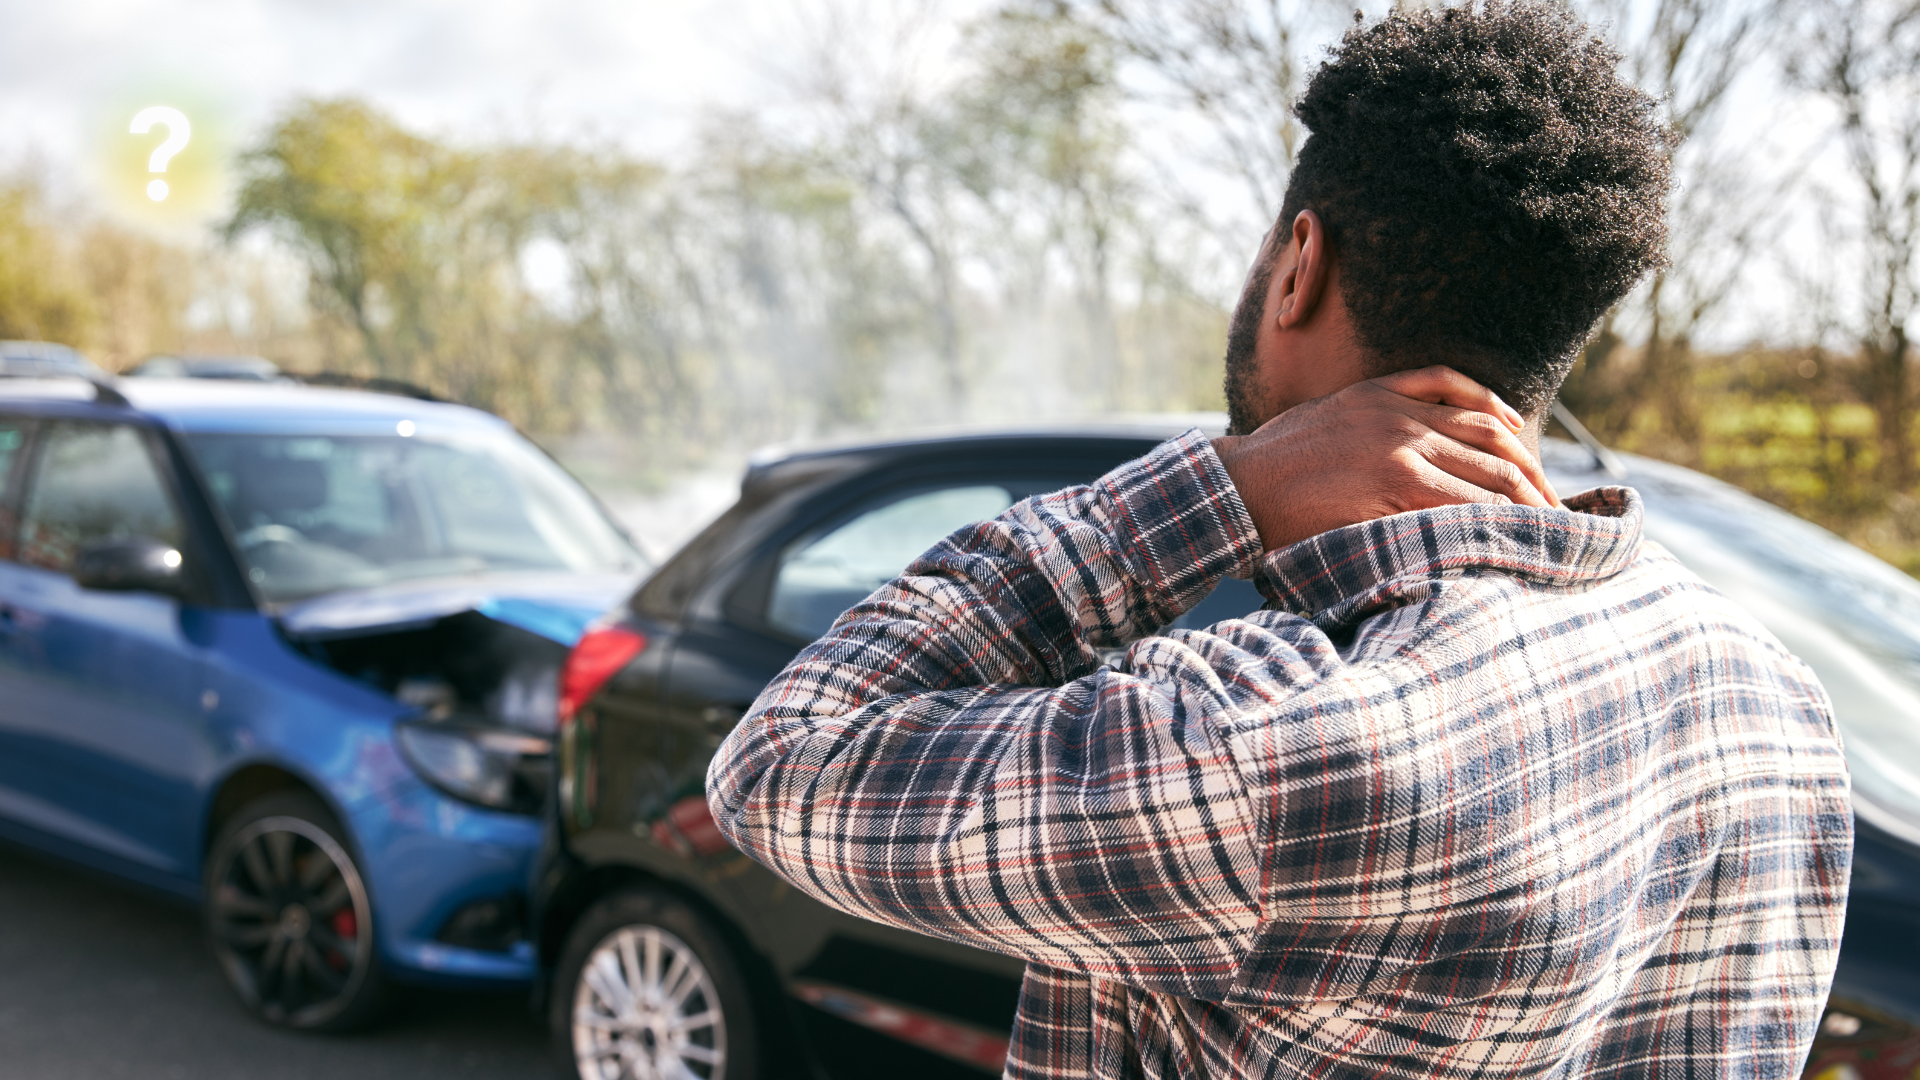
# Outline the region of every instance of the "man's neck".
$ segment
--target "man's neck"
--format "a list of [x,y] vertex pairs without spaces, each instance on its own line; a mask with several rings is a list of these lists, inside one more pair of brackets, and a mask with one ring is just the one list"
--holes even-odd
[[1540,455],[1540,442],[1542,438],[1546,419],[1546,413],[1542,412],[1527,419],[1525,426],[1516,436],[1537,460]]

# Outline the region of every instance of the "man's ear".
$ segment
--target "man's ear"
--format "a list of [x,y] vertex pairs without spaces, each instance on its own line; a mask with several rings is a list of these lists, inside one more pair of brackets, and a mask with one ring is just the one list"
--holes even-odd
[[1288,243],[1297,253],[1292,266],[1285,271],[1279,284],[1280,293],[1277,316],[1280,329],[1292,329],[1308,321],[1316,310],[1324,293],[1328,272],[1327,243],[1323,225],[1311,209],[1301,210],[1293,222]]

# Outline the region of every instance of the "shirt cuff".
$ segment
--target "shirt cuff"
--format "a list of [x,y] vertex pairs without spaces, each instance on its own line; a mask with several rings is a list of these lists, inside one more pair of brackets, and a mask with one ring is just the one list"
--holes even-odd
[[1262,550],[1261,537],[1207,435],[1195,428],[1102,478],[1097,485],[1112,503],[1119,541],[1136,573],[1154,595],[1157,607],[1172,611],[1169,620],[1190,609],[1206,597],[1224,576],[1250,577]]

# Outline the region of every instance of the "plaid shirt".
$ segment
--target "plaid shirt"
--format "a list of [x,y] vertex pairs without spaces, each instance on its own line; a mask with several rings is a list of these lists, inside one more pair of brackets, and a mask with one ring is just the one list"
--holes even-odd
[[[1007,1067],[1009,1077],[1792,1077],[1805,1059],[1837,961],[1850,859],[1848,779],[1825,695],[1812,673],[1753,620],[1641,535],[1641,502],[1628,488],[1596,489],[1557,511],[1472,505],[1394,516],[1327,533],[1263,557],[1254,527],[1209,443],[1195,431],[1087,486],[1033,498],[944,540],[798,656],[723,745],[709,772],[710,806],[727,837],[805,892],[858,916],[1026,958],[1029,965]],[[1255,577],[1268,609],[1203,630],[1159,631],[1229,574]]]

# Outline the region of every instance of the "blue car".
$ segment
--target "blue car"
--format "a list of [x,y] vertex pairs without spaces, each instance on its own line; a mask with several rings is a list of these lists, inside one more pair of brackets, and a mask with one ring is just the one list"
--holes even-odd
[[641,554],[582,487],[501,419],[470,408],[390,394],[276,384],[4,378],[0,388],[0,836],[201,903],[213,954],[244,1006],[273,1025],[337,1031],[369,1019],[392,981],[512,985],[533,975],[535,953],[522,934],[529,865],[540,844],[559,666],[590,620],[630,591],[646,567]]

